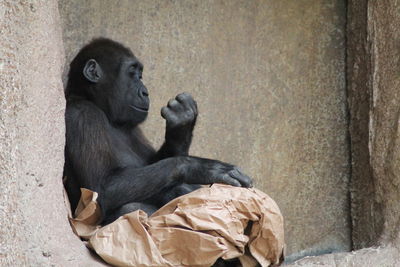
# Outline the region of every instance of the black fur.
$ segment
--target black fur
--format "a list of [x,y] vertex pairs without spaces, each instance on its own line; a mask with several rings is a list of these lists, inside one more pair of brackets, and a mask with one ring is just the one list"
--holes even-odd
[[66,112],[66,131],[65,166],[64,171],[67,178],[65,185],[71,202],[72,210],[76,208],[80,195],[80,187],[87,188],[99,193],[98,201],[102,210],[104,224],[110,223],[121,215],[140,208],[150,214],[172,199],[197,189],[200,184],[223,183],[239,186],[250,187],[252,180],[233,165],[219,161],[189,156],[188,153],[197,116],[197,105],[190,94],[184,93],[169,101],[167,106],[162,108],[161,113],[166,122],[165,142],[158,151],[154,150],[143,135],[138,125],[146,119],[149,106],[148,92],[142,81],[143,66],[129,49],[118,43],[108,39],[101,38],[94,40],[82,49],[71,63],[66,92],[67,105]]

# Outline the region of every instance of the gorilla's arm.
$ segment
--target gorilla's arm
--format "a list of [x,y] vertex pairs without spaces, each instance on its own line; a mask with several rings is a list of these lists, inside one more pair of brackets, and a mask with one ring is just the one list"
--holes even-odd
[[162,117],[166,120],[166,130],[164,143],[160,149],[151,160],[152,163],[162,159],[175,156],[187,156],[188,154],[192,139],[193,131],[196,121],[198,113],[197,104],[189,93],[182,93],[177,95],[175,99],[171,99],[168,103],[168,105],[162,108],[161,113]]
[[67,126],[67,142],[66,153],[72,167],[79,177],[73,178],[80,182],[76,186],[90,189],[99,193],[99,203],[105,218],[115,209],[126,203],[142,201],[161,194],[163,190],[182,183],[195,184],[223,183],[238,186],[251,187],[251,179],[239,171],[235,166],[218,161],[187,156],[169,157],[152,164],[145,166],[135,159],[125,155],[126,147],[124,143],[118,142],[119,138],[115,133],[104,113],[100,112],[95,105],[87,101],[82,101],[77,103],[70,102],[67,106],[66,118]]
[[184,183],[191,184],[202,184],[221,183],[239,186],[247,187],[251,186],[251,179],[239,171],[235,166],[218,161],[208,159],[185,156],[180,157],[172,157],[161,160],[153,164],[142,167],[128,166],[117,171],[112,175],[106,177],[99,195],[99,202],[105,215],[109,214],[109,212],[127,203],[134,202],[142,202],[157,196],[172,186]]

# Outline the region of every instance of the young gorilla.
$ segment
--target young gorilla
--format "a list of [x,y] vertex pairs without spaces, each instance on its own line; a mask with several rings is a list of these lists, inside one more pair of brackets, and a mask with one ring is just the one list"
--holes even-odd
[[150,214],[172,199],[197,189],[200,184],[223,183],[235,186],[251,187],[252,180],[233,165],[214,160],[188,156],[188,153],[197,116],[197,106],[191,95],[184,93],[169,101],[167,106],[162,108],[161,115],[166,121],[165,141],[158,153],[151,147],[137,126],[146,119],[149,107],[149,97],[148,92],[142,81],[143,66],[129,49],[118,43],[108,39],[100,38],[83,47],[71,64],[66,91],[67,106],[66,111],[66,134],[65,165],[66,187],[71,203],[71,207],[74,211],[80,198],[80,188],[86,188],[99,193],[98,201],[103,215],[103,224],[108,224],[122,215],[140,208]]

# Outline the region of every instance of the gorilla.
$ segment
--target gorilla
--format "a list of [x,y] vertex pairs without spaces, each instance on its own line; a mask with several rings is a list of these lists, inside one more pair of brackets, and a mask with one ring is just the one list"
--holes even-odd
[[190,94],[186,93],[179,94],[161,109],[161,116],[166,120],[165,140],[158,152],[151,146],[140,130],[139,125],[146,119],[149,109],[149,93],[142,81],[143,65],[130,50],[121,44],[106,38],[100,38],[92,41],[81,49],[71,63],[65,93],[67,103],[65,116],[66,124],[66,139],[64,175],[66,177],[65,186],[71,203],[71,207],[74,211],[80,198],[80,188],[86,188],[99,193],[98,201],[102,214],[102,225],[110,223],[122,215],[140,208],[150,215],[169,201],[197,189],[202,185],[216,183],[225,183],[233,186],[252,187],[252,180],[234,165],[215,160],[191,156],[188,155],[198,111],[196,103]]

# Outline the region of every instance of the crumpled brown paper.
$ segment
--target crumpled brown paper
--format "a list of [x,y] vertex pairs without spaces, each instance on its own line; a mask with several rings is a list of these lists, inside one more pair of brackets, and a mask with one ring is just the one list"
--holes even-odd
[[277,205],[268,195],[254,188],[244,188],[218,184],[214,184],[210,187],[200,189],[171,201],[148,218],[145,212],[138,210],[120,217],[115,222],[103,227],[98,226],[100,215],[100,209],[96,201],[98,193],[82,188],[82,196],[75,213],[75,218],[70,220],[75,232],[81,237],[89,240],[89,245],[108,263],[119,266],[210,266],[219,258],[227,259],[238,258],[244,267],[256,266],[258,262],[262,267],[277,265],[283,260],[284,240],[283,218]]

